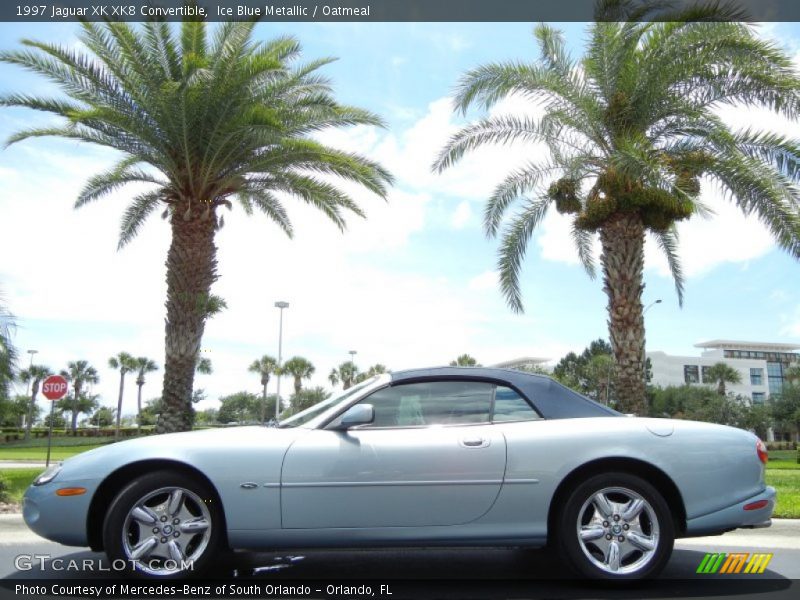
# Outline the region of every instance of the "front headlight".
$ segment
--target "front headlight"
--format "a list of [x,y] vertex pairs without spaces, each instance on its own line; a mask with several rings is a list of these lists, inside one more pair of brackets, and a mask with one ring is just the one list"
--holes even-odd
[[62,467],[61,463],[50,465],[47,469],[34,479],[33,484],[35,486],[43,485],[53,480],[57,475],[60,471]]

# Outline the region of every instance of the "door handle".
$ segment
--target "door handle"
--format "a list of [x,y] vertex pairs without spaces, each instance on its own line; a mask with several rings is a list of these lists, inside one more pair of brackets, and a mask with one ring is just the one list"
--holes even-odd
[[462,438],[460,442],[463,447],[470,448],[482,448],[490,446],[490,440],[485,438],[477,437],[470,437],[468,438]]

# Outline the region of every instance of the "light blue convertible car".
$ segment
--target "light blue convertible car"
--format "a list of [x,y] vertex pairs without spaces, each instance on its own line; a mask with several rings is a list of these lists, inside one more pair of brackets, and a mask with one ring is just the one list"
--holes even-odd
[[723,533],[734,528],[768,526],[775,502],[775,490],[764,483],[765,447],[755,435],[735,428],[688,421],[627,417],[577,394],[546,377],[508,370],[481,368],[434,368],[399,372],[374,378],[285,420],[277,427],[238,427],[167,435],[122,442],[75,456],[44,472],[24,494],[24,520],[36,533],[59,543],[104,550],[112,560],[146,576],[177,577],[203,572],[220,550],[231,549],[265,549],[443,545],[553,546],[580,575],[593,578],[633,579],[654,577],[669,559],[675,538]]

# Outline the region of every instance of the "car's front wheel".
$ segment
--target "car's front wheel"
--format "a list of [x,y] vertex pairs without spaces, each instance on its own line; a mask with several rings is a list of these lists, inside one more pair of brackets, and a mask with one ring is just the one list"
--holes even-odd
[[569,496],[560,513],[559,519],[558,542],[562,555],[574,569],[586,577],[615,580],[642,579],[656,576],[663,568],[671,556],[674,540],[674,526],[669,508],[661,494],[645,480],[627,473],[605,473],[590,478],[577,487]]
[[209,565],[218,549],[222,533],[219,508],[207,486],[184,474],[172,471],[159,471],[141,476],[120,491],[111,504],[104,520],[103,532],[105,549],[114,570],[123,569],[148,576],[178,578],[201,572]]

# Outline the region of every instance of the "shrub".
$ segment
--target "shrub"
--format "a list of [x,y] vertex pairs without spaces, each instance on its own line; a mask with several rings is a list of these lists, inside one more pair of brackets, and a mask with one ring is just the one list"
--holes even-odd
[[8,481],[2,473],[0,473],[0,502],[10,502],[10,485]]

